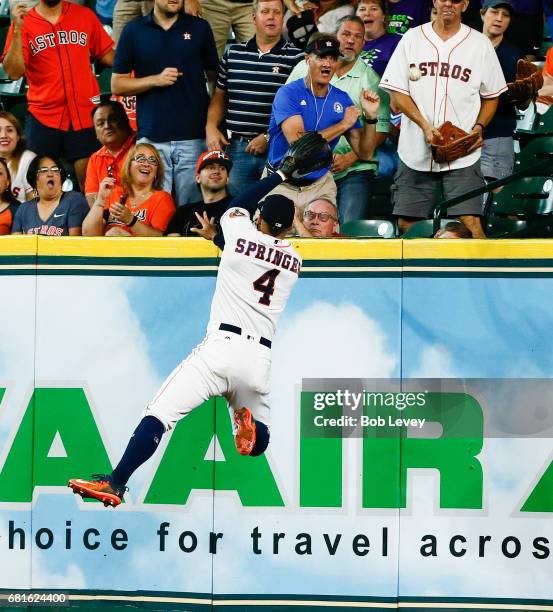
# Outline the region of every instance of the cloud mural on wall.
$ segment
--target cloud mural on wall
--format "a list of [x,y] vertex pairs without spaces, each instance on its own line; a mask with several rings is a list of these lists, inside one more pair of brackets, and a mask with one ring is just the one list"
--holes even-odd
[[[348,439],[343,446],[344,503],[342,508],[299,508],[298,396],[302,378],[391,378],[400,374],[400,329],[382,321],[392,318],[383,301],[351,301],[319,283],[316,300],[309,300],[309,285],[297,287],[304,297],[286,311],[275,337],[271,386],[272,426],[268,459],[286,504],[284,508],[242,508],[236,492],[217,492],[214,502],[206,492],[193,492],[186,507],[150,508],[137,504],[157,465],[157,455],[132,478],[128,504],[114,511],[81,503],[67,490],[44,491],[34,506],[33,527],[62,525],[70,519],[76,532],[95,524],[103,535],[120,526],[129,531],[129,550],[115,553],[104,542],[97,555],[77,547],[67,554],[61,544],[47,552],[33,551],[33,586],[49,585],[70,588],[168,590],[204,590],[211,586],[211,566],[216,592],[260,592],[395,595],[397,584],[398,510],[361,509],[361,441]],[[117,461],[144,406],[167,374],[151,356],[154,342],[158,352],[164,349],[176,365],[181,353],[168,336],[160,343],[132,300],[135,295],[149,296],[148,278],[66,276],[38,278],[38,341],[37,380],[41,385],[84,384],[112,461]],[[476,512],[438,510],[436,473],[409,470],[408,508],[401,516],[401,595],[522,596],[551,597],[550,576],[538,561],[523,555],[514,561],[491,558],[476,567],[473,551],[460,561],[443,555],[436,560],[422,560],[417,552],[417,538],[423,533],[435,533],[443,544],[452,533],[465,533],[471,541],[483,532],[497,539],[512,532],[544,533],[545,520],[517,516],[513,521],[514,509],[549,456],[548,440],[487,440],[480,458],[485,467],[485,510]],[[20,338],[29,328],[34,306],[34,279],[2,277],[0,286],[11,294],[18,291],[26,300],[1,303],[0,314],[13,324],[0,331],[0,361],[3,379],[17,379],[11,395],[0,406],[0,443],[7,448],[14,424],[33,383],[30,350]],[[453,377],[464,372],[465,356],[459,344],[440,341],[444,330],[426,341],[412,341],[406,371],[409,376]],[[212,529],[226,533],[215,559],[203,548],[189,555],[179,550],[174,538],[165,553],[155,550],[157,528],[162,521],[171,521],[172,535],[189,528],[197,532],[205,546],[205,534]],[[24,520],[28,513],[0,508],[0,566],[10,568],[0,578],[0,586],[26,586],[29,574],[28,554],[4,550],[6,519]],[[269,550],[269,533],[286,532],[280,555],[252,553],[250,531],[256,525],[264,532]],[[186,284],[182,281],[168,325],[193,325],[186,318]],[[300,557],[292,551],[298,532],[311,532],[318,555]],[[359,532],[371,537],[371,552],[365,557],[353,557],[350,539]],[[384,561],[378,552],[381,526],[390,526],[390,554]],[[321,534],[343,533],[336,555],[329,556]],[[338,584],[335,578],[338,567],[344,575]],[[422,307],[413,320],[427,316]]]

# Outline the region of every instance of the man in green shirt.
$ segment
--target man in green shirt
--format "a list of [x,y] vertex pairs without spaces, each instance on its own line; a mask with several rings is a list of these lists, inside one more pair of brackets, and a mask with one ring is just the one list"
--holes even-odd
[[[362,90],[378,91],[381,101],[380,109],[376,121],[376,147],[385,140],[389,130],[389,95],[379,87],[380,78],[376,72],[365,64],[359,57],[364,45],[364,23],[359,17],[353,15],[344,17],[339,21],[336,35],[340,43],[341,55],[336,72],[330,83],[348,93],[354,103],[362,110],[360,99]],[[372,182],[377,171],[378,164],[376,156],[369,162],[360,162],[343,135],[334,150],[333,177],[337,186],[337,200],[340,223],[356,219],[366,218],[370,213],[369,209],[372,189]],[[288,78],[289,82],[305,77],[308,70],[306,62],[302,60],[294,69]],[[360,122],[366,122],[361,113]]]

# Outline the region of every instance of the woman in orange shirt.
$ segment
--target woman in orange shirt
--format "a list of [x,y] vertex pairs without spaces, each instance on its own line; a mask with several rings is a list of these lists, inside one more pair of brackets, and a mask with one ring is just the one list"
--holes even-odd
[[176,209],[174,201],[170,194],[162,190],[164,169],[163,163],[157,150],[153,145],[145,143],[132,147],[124,164],[121,176],[122,187],[116,187],[114,177],[106,177],[101,181],[98,193],[93,205],[83,223],[83,236],[150,236],[157,237],[163,235]]

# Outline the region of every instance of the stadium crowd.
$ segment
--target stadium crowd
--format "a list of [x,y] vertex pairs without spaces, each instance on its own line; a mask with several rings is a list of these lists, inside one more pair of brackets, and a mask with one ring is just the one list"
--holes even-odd
[[[452,198],[514,174],[517,113],[531,111],[546,114],[553,101],[553,50],[542,61],[544,28],[553,34],[553,0],[356,0],[122,0],[97,0],[93,7],[63,0],[28,0],[11,4],[11,21],[1,60],[8,79],[26,82],[28,113],[19,118],[7,110],[0,111],[0,235],[19,234],[106,236],[195,236],[208,224],[216,225],[234,195],[278,168],[289,146],[305,131],[319,130],[333,150],[333,166],[278,186],[275,191],[293,199],[297,209],[291,236],[341,238],[356,221],[367,219],[395,219],[399,236],[408,233],[418,220],[428,219],[441,200]],[[486,197],[480,193],[448,208],[449,223],[436,235],[442,238],[485,238]],[[472,139],[460,158],[437,161],[434,149],[445,141],[438,127],[448,119]],[[515,99],[507,83],[517,82],[517,63],[524,58],[543,70],[543,83],[525,100]],[[96,72],[111,70],[110,92],[101,94]]]

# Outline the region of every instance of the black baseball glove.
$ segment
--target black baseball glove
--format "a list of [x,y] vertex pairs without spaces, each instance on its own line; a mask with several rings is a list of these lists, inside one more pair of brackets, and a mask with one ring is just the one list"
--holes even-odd
[[317,131],[310,131],[304,133],[300,138],[291,144],[283,159],[279,168],[288,179],[301,179],[312,172],[326,168],[330,169],[333,161],[332,152],[328,143]]

